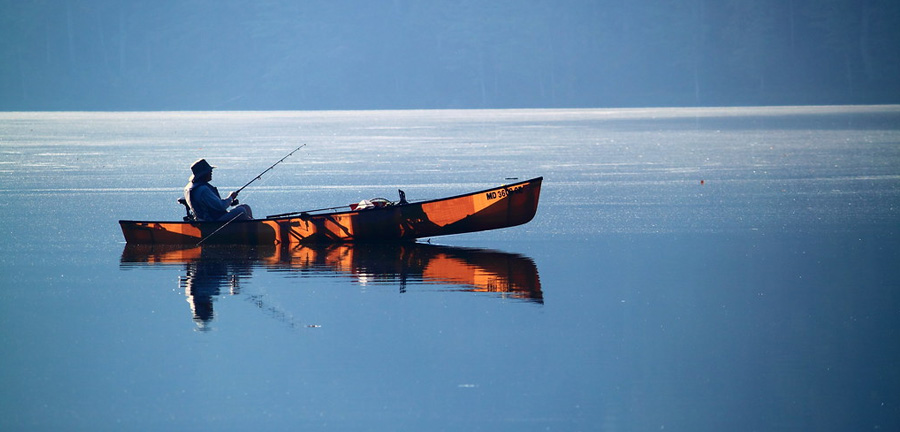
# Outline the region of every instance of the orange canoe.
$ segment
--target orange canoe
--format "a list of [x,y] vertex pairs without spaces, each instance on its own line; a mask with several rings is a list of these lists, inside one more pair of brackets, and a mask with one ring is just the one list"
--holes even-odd
[[505,228],[528,223],[534,216],[538,206],[542,177],[529,180],[447,198],[364,209],[353,208],[348,210],[319,213],[313,211],[246,221],[220,222],[173,221],[143,221],[119,220],[127,244],[210,244],[275,244],[284,245],[325,242],[396,241]]

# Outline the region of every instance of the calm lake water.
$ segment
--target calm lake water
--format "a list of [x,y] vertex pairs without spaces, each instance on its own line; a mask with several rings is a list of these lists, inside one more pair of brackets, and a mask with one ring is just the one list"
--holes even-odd
[[[819,431],[900,430],[900,106],[695,109],[307,112],[0,113],[0,430],[386,430]],[[347,204],[371,197],[422,199],[454,195],[537,176],[545,177],[538,215],[527,225],[503,230],[435,238],[430,244],[301,248],[288,253],[268,248],[207,248],[182,252],[125,246],[118,219],[180,220],[184,210],[176,203],[193,161],[204,156],[216,167],[214,183],[223,191],[236,189],[303,142],[308,145],[240,194],[257,216]]]

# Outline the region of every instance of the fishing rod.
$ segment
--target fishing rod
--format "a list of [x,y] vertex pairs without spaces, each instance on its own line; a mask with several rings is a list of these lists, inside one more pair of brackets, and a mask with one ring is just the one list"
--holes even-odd
[[301,148],[307,146],[304,144],[295,149],[279,160],[248,182],[240,188],[233,193],[236,195],[255,181],[260,179],[262,175],[263,175],[272,169],[277,165],[293,154]]
[[[305,143],[292,151],[269,167],[236,191],[232,194],[236,197],[238,193],[255,181],[261,178],[261,176],[265,174],[287,158],[306,145]],[[208,239],[224,228],[244,213],[238,213],[224,224],[214,231],[200,240],[195,246],[200,246]]]

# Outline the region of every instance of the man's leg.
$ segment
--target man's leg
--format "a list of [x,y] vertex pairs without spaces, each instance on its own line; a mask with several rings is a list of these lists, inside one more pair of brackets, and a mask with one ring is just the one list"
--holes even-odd
[[218,220],[224,221],[237,220],[248,220],[252,219],[252,211],[250,207],[245,204],[243,204],[236,206],[225,215]]

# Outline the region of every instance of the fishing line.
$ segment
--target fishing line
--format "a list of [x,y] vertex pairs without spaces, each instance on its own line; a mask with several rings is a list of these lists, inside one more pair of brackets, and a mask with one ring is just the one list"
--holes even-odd
[[196,245],[196,246],[200,246],[203,242],[211,237],[218,232],[224,228],[239,217],[245,213],[238,212],[234,217],[233,217],[224,224],[214,231],[205,237],[200,240]]

